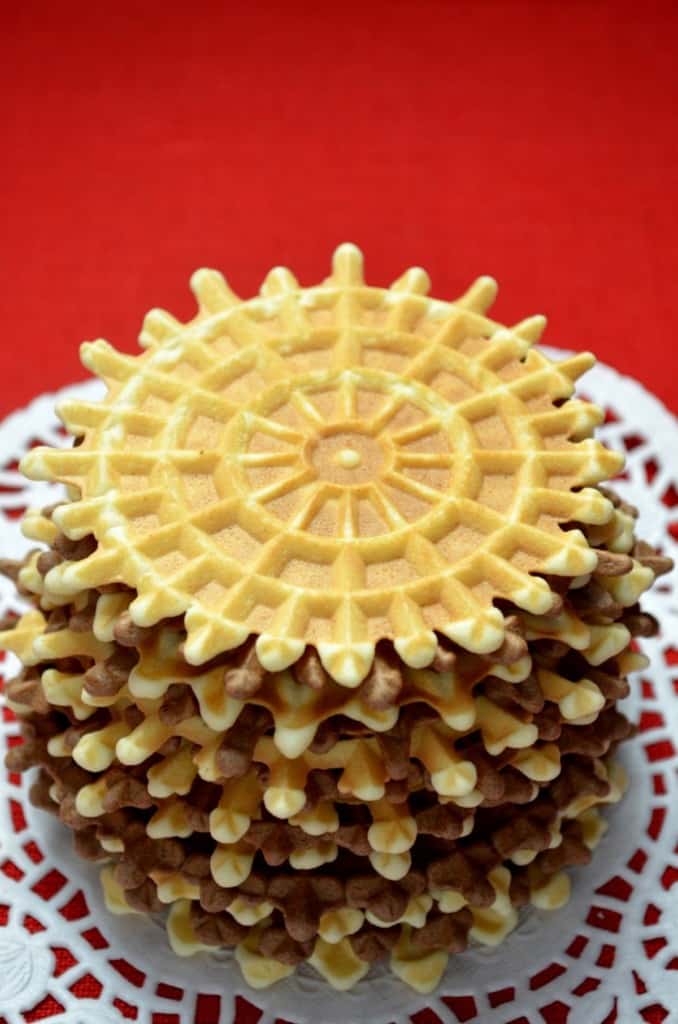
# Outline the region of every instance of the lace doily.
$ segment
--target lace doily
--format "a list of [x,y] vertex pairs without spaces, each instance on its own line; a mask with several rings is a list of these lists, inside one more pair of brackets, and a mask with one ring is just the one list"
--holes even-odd
[[[158,923],[137,915],[113,917],[104,906],[97,868],[74,857],[69,830],[29,805],[27,778],[3,773],[0,777],[0,1024],[18,1024],[45,1019],[55,1024],[112,1024],[129,1019],[146,1024],[346,1024],[369,1020],[371,1024],[449,1024],[468,1021],[480,1024],[610,1024],[614,1021],[678,1021],[678,798],[678,610],[671,575],[661,580],[643,603],[662,622],[661,636],[643,642],[652,666],[636,683],[627,711],[640,726],[639,736],[621,750],[632,785],[624,801],[608,813],[609,829],[590,865],[573,873],[573,896],[567,907],[552,913],[532,911],[498,949],[471,950],[453,958],[439,992],[428,998],[415,994],[382,968],[377,968],[349,994],[335,993],[308,967],[267,991],[255,992],[246,986],[230,954],[175,958]],[[600,364],[585,377],[585,393],[608,411],[600,436],[608,445],[628,452],[627,468],[618,485],[622,497],[639,507],[641,537],[678,557],[678,424],[672,415],[637,383]],[[57,501],[60,488],[25,481],[18,473],[18,460],[33,444],[65,444],[65,436],[52,413],[56,397],[97,398],[101,385],[93,381],[41,397],[0,424],[0,555],[16,557],[30,546],[18,530],[23,509]],[[18,726],[8,709],[2,708],[0,754],[18,741]],[[0,614],[21,609],[10,582],[0,577]],[[8,657],[0,667],[9,676],[16,670]]]

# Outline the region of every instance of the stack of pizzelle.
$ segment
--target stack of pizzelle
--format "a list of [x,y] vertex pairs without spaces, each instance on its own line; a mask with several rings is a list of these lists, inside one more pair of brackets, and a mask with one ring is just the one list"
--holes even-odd
[[332,276],[315,288],[301,288],[287,269],[273,270],[256,298],[241,303],[214,270],[193,275],[200,313],[185,326],[159,310],[147,315],[138,358],[121,355],[101,341],[83,347],[83,360],[109,387],[101,403],[67,401],[58,411],[76,441],[71,450],[33,449],[22,462],[28,477],[66,483],[68,501],[25,517],[24,532],[44,546],[5,568],[33,608],[0,635],[24,666],[6,690],[10,706],[22,717],[25,743],[8,754],[11,770],[40,766],[31,796],[74,830],[78,853],[101,862],[108,905],[116,912],[157,912],[167,906],[170,943],[179,954],[233,946],[247,982],[269,986],[307,961],[338,989],[351,988],[383,957],[406,983],[425,993],[438,985],[450,955],[475,942],[497,945],[516,924],[521,905],[555,909],[569,898],[568,866],[587,862],[605,827],[597,807],[620,799],[625,782],[611,755],[632,729],[615,704],[628,693],[627,675],[646,664],[633,642],[657,626],[637,605],[641,595],[672,563],[634,536],[635,512],[601,485],[621,469],[622,459],[591,438],[601,410],[572,398],[574,380],[593,362],[585,355],[554,363],[530,347],[545,325],[539,316],[507,329],[484,316],[497,287],[485,277],[454,303],[431,300],[424,271],[409,269],[389,290],[365,286],[359,250],[346,244],[335,252]]

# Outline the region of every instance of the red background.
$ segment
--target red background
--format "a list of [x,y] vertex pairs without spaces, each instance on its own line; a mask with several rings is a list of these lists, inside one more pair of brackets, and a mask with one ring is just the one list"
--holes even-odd
[[240,294],[252,295],[270,265],[289,264],[305,284],[324,277],[334,244],[349,238],[365,249],[370,282],[386,284],[412,263],[428,267],[438,297],[453,297],[482,271],[496,276],[502,288],[495,315],[505,321],[544,311],[551,321],[547,342],[595,350],[601,358],[638,377],[677,410],[672,294],[678,262],[676,195],[678,176],[676,40],[678,5],[668,2],[399,2],[199,2],[37,3],[6,0],[1,17],[4,36],[0,86],[9,103],[8,143],[2,169],[4,315],[0,362],[0,416],[42,391],[84,376],[76,355],[79,341],[103,335],[119,347],[133,351],[144,311],[158,304],[187,319],[193,309],[187,278],[198,265],[218,266]]

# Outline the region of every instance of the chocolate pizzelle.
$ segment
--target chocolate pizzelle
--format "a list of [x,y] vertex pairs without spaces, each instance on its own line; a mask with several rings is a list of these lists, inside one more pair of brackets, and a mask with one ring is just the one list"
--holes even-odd
[[568,866],[586,863],[606,826],[597,808],[621,798],[625,780],[612,755],[633,729],[615,705],[628,693],[627,675],[646,664],[633,641],[657,629],[637,601],[671,562],[635,537],[635,511],[603,486],[623,462],[591,437],[601,410],[572,398],[573,382],[592,362],[586,355],[555,363],[529,347],[544,327],[539,317],[505,329],[484,316],[496,286],[484,277],[454,304],[430,300],[425,272],[410,269],[388,291],[364,285],[359,251],[341,245],[326,283],[302,289],[287,270],[272,270],[257,298],[241,303],[213,270],[193,275],[200,314],[185,326],[159,310],[148,314],[137,359],[121,355],[101,341],[83,348],[83,361],[105,379],[109,391],[102,403],[66,402],[59,412],[77,442],[70,450],[33,449],[22,463],[26,474],[67,484],[67,501],[25,517],[24,532],[42,545],[20,564],[4,563],[31,609],[1,632],[0,644],[20,658],[22,671],[7,687],[7,701],[23,722],[24,743],[7,756],[12,771],[38,766],[31,798],[74,830],[77,853],[101,862],[108,907],[118,913],[168,911],[167,932],[177,954],[233,946],[246,979],[254,987],[273,984],[307,961],[338,989],[350,988],[382,957],[405,982],[425,993],[437,986],[449,957],[473,942],[495,945],[514,927],[524,903],[554,910],[569,898]]

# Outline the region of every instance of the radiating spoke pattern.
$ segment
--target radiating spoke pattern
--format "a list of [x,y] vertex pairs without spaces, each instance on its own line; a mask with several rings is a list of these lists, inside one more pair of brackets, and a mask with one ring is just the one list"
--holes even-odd
[[348,244],[335,251],[332,276],[319,286],[303,289],[287,271],[272,271],[257,297],[240,303],[216,272],[200,272],[192,279],[200,309],[193,321],[167,331],[168,318],[149,313],[142,336],[146,351],[137,358],[122,355],[101,340],[84,347],[84,362],[108,384],[109,394],[100,404],[71,401],[60,410],[69,430],[83,442],[70,451],[35,448],[23,462],[27,475],[71,483],[81,497],[55,511],[54,520],[73,539],[93,532],[99,545],[91,557],[53,568],[49,585],[62,594],[119,579],[139,592],[130,612],[140,626],[185,612],[188,659],[199,664],[257,634],[259,658],[268,670],[281,670],[314,643],[328,672],[342,684],[356,687],[369,671],[379,639],[392,639],[414,668],[430,664],[436,631],[477,653],[492,651],[504,640],[504,620],[493,599],[504,598],[537,615],[549,611],[554,597],[538,573],[578,577],[592,570],[596,557],[579,529],[561,530],[561,523],[604,523],[612,514],[611,504],[592,486],[618,472],[619,460],[590,437],[599,417],[594,408],[570,399],[576,379],[592,362],[584,355],[556,364],[529,347],[542,326],[536,317],[508,330],[484,316],[488,289],[472,288],[456,302],[433,301],[423,293],[425,277],[415,267],[386,290],[365,285],[360,252]]

